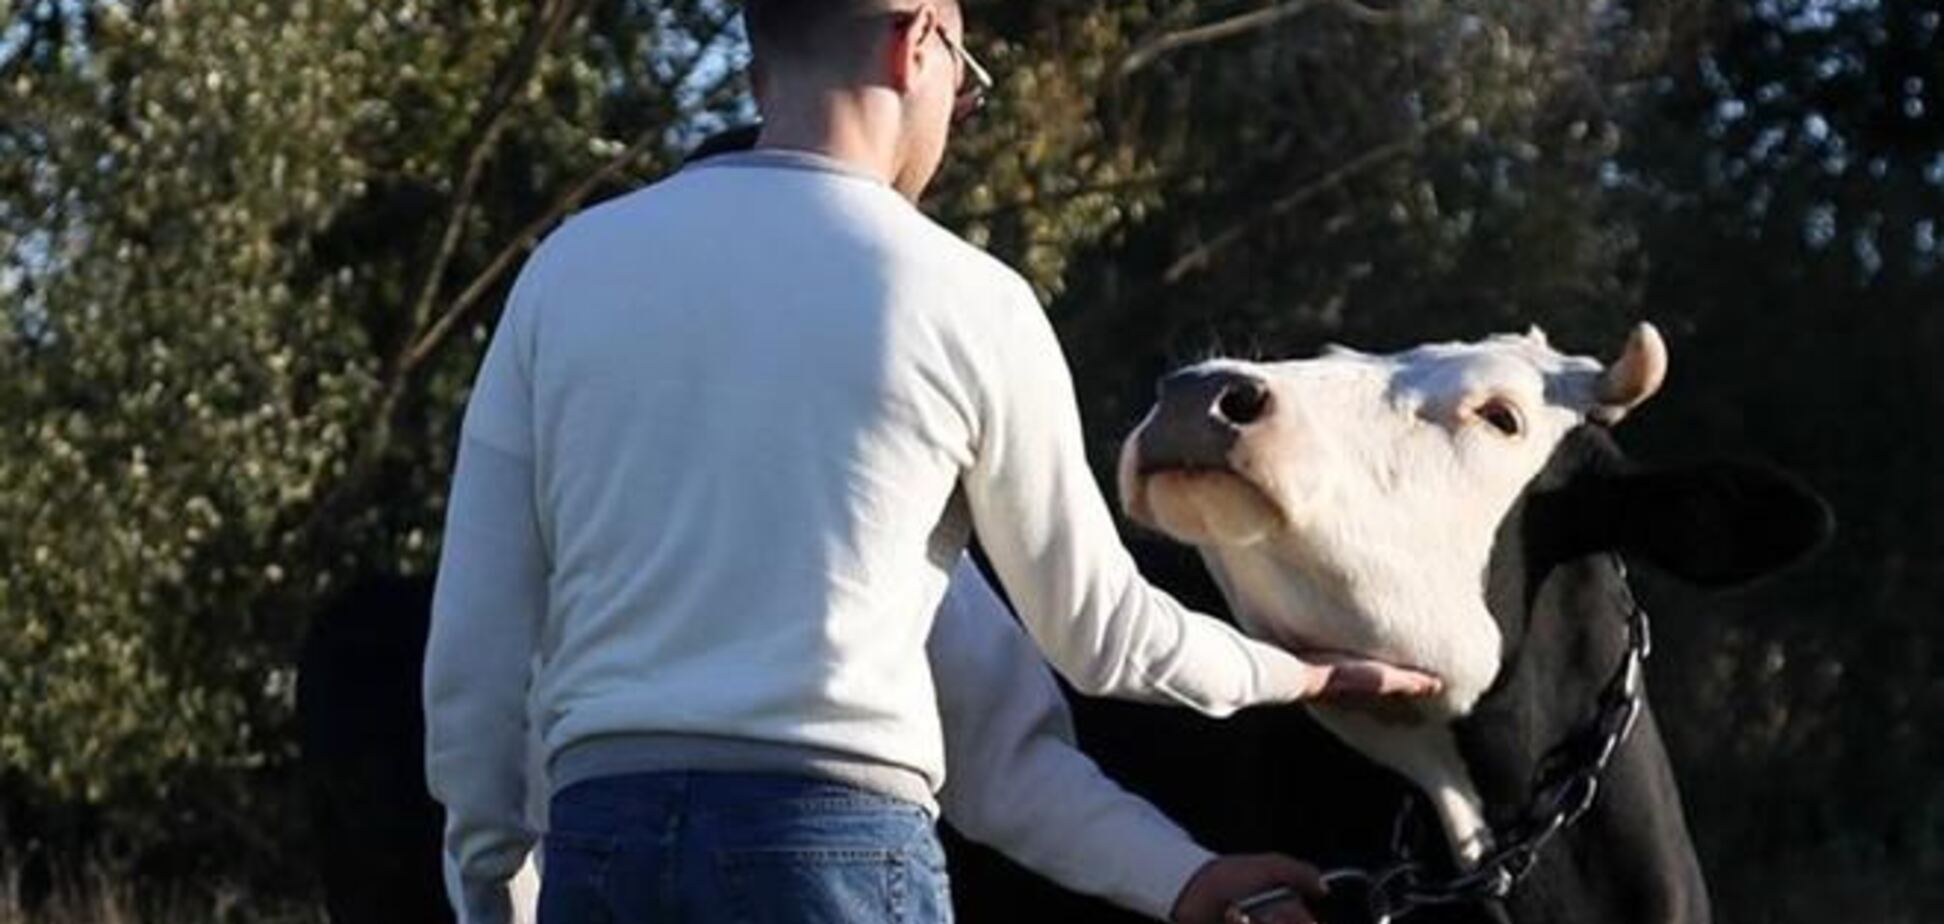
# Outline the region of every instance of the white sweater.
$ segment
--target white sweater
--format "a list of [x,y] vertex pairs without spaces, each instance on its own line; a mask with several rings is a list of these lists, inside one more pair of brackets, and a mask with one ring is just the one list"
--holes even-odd
[[[457,892],[510,877],[525,852],[523,731],[529,682],[550,761],[592,742],[636,736],[742,741],[794,748],[908,776],[935,792],[947,782],[937,697],[924,649],[951,571],[975,526],[1027,629],[1054,665],[1081,691],[1187,705],[1210,714],[1299,698],[1310,678],[1301,662],[1183,607],[1138,577],[1085,460],[1071,383],[1057,343],[1029,288],[1012,271],[930,222],[885,185],[810,156],[760,152],[720,157],[577,217],[543,243],[520,276],[482,368],[466,416],[427,663],[428,779],[447,810]],[[525,480],[468,475],[526,465]]]

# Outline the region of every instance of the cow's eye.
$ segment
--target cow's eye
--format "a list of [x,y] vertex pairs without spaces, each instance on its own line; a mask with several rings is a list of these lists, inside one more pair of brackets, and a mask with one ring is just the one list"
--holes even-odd
[[1522,416],[1515,405],[1503,399],[1493,399],[1482,404],[1475,412],[1476,416],[1497,431],[1507,437],[1515,437],[1523,434],[1524,426]]

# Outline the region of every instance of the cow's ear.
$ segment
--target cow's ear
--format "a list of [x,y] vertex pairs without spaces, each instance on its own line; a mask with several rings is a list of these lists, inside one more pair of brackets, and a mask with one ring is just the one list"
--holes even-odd
[[1703,587],[1731,587],[1782,571],[1819,549],[1833,533],[1835,516],[1825,500],[1797,478],[1768,466],[1736,461],[1711,461],[1684,467],[1638,471],[1618,477],[1613,543],[1623,554],[1652,564],[1679,578]]

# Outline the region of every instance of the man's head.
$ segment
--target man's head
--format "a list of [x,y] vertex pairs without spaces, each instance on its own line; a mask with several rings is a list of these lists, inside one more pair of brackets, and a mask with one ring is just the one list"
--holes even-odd
[[754,54],[753,75],[757,99],[766,121],[765,144],[826,149],[847,157],[869,159],[903,195],[915,200],[929,183],[942,160],[952,121],[975,107],[987,77],[964,51],[964,22],[957,0],[746,0],[745,16]]

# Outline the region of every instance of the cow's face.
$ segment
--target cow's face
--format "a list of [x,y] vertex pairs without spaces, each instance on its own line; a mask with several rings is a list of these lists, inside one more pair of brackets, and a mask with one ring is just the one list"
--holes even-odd
[[1164,378],[1156,406],[1125,443],[1120,469],[1122,500],[1133,518],[1200,548],[1245,627],[1298,652],[1345,652],[1420,668],[1440,675],[1447,685],[1431,714],[1462,715],[1491,684],[1499,669],[1502,634],[1485,604],[1482,585],[1497,526],[1567,433],[1592,418],[1611,423],[1655,393],[1666,371],[1665,346],[1652,328],[1643,325],[1610,371],[1594,360],[1560,354],[1539,333],[1425,347],[1382,357],[1334,348],[1317,359],[1265,364],[1216,359]]

